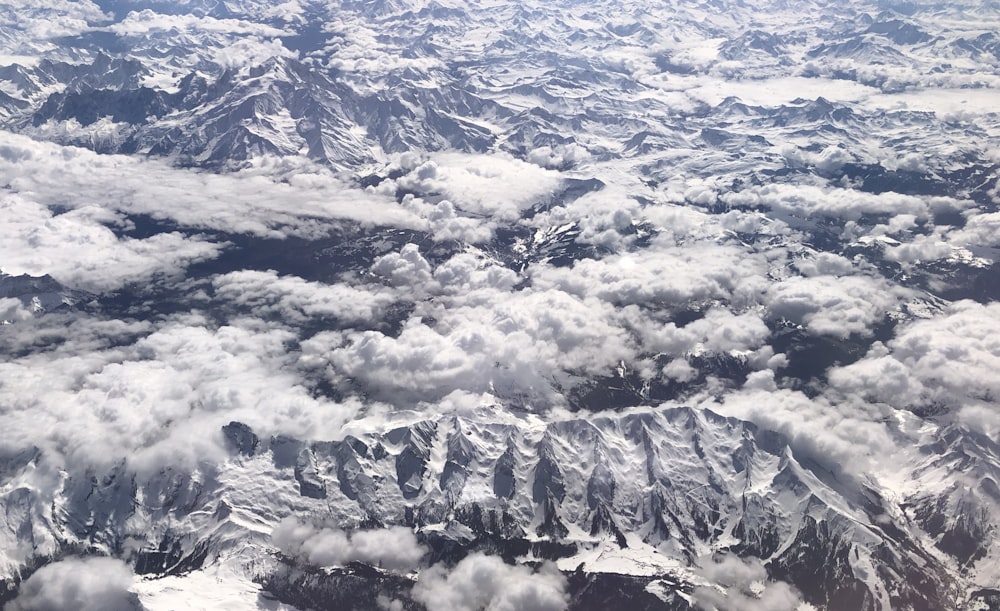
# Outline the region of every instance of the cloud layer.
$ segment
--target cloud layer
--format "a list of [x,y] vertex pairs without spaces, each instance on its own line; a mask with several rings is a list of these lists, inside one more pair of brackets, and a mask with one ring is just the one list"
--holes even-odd
[[67,609],[77,609],[81,611],[137,611],[142,608],[137,596],[128,590],[132,584],[133,577],[131,568],[121,561],[113,558],[86,557],[66,559],[46,565],[34,573],[20,586],[18,596],[4,608],[9,611],[59,611]]

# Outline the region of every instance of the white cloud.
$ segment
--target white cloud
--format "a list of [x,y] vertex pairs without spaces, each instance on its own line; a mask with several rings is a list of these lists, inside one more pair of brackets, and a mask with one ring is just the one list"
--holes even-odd
[[696,377],[697,371],[690,365],[686,359],[682,358],[672,360],[662,368],[662,374],[667,378],[679,382],[688,382]]
[[470,252],[457,254],[437,267],[434,271],[434,277],[440,284],[445,292],[462,296],[468,298],[474,291],[488,289],[505,292],[510,291],[519,282],[519,276],[510,269],[497,265]]
[[407,194],[401,204],[403,208],[427,220],[428,228],[435,240],[440,241],[453,240],[475,244],[487,242],[492,238],[496,225],[494,221],[476,216],[469,216],[458,210],[454,204],[447,200],[442,200],[435,204],[426,203],[423,199]]
[[694,242],[680,247],[656,245],[636,252],[610,256],[600,259],[580,259],[570,267],[535,266],[529,272],[534,286],[541,289],[556,288],[580,296],[594,296],[616,305],[638,304],[662,307],[710,299],[737,299],[741,301],[756,301],[757,283],[766,284],[767,263],[736,247],[706,242]]
[[497,220],[512,221],[519,219],[522,211],[551,197],[562,182],[560,174],[500,153],[490,155],[451,152],[434,154],[424,161],[412,156],[401,157],[398,163],[407,173],[395,180],[383,181],[376,190],[388,193],[400,188],[420,194],[436,194],[448,200],[458,209],[466,213],[484,216]]
[[906,291],[896,288],[879,278],[856,275],[840,277],[821,275],[810,277],[790,277],[770,287],[767,292],[767,306],[770,315],[804,325],[810,332],[842,338],[855,334],[866,336],[870,335],[874,326],[896,307]]
[[332,48],[328,48],[331,67],[341,71],[361,73],[370,78],[377,80],[392,72],[408,69],[425,72],[446,68],[441,59],[431,56],[409,56],[398,53],[395,48],[382,42],[379,29],[365,19],[342,13],[340,20],[326,24],[326,29],[335,41]]
[[693,593],[697,608],[706,611],[815,611],[814,607],[803,602],[799,593],[791,586],[785,582],[769,580],[762,562],[757,558],[740,558],[734,555],[728,554],[704,562],[698,573],[714,585],[695,588]]
[[16,40],[20,39],[29,45],[37,45],[41,42],[60,37],[77,35],[90,30],[92,25],[106,19],[106,15],[100,10],[99,6],[90,0],[40,0],[29,3],[17,3],[12,5],[0,15],[0,22],[3,26],[5,36],[10,36]]
[[345,283],[329,284],[308,281],[295,276],[280,276],[274,271],[243,270],[215,277],[212,281],[216,297],[249,308],[254,315],[264,318],[278,316],[285,323],[300,324],[313,317],[334,317],[349,323],[365,323],[381,319],[384,311],[396,298],[388,291],[379,287],[355,287]]
[[31,319],[33,315],[31,311],[24,307],[20,299],[12,298],[0,298],[0,324],[4,324],[9,323]]
[[[716,307],[709,309],[702,317],[679,328],[674,322],[661,322],[634,307],[626,307],[621,312],[622,317],[638,336],[645,351],[671,355],[705,352],[719,354],[751,351],[762,347],[771,333],[756,310],[735,314],[724,308]],[[678,365],[675,371],[681,375],[684,370]]]
[[418,245],[409,243],[402,247],[398,253],[394,252],[379,257],[372,265],[372,272],[384,278],[393,286],[411,286],[417,288],[430,289],[427,285],[432,283],[431,266],[421,254]]
[[811,185],[775,183],[720,195],[726,204],[746,206],[765,206],[773,210],[785,212],[803,218],[826,216],[848,220],[858,220],[865,214],[909,214],[921,218],[927,218],[929,214],[929,203],[922,198],[891,192],[876,194],[866,193],[851,189],[822,187]]
[[[262,435],[285,434],[302,438],[333,438],[344,424],[357,414],[359,406],[351,402],[333,403],[313,398],[295,370],[296,355],[286,352],[294,334],[251,321],[242,321],[245,326],[206,327],[204,319],[192,318],[168,322],[133,343],[115,347],[90,349],[96,341],[72,342],[56,353],[40,352],[0,364],[0,392],[11,399],[0,405],[0,426],[5,432],[5,443],[16,448],[39,446],[49,465],[104,468],[122,458],[128,458],[130,468],[146,474],[167,466],[191,468],[203,460],[221,460],[225,455],[219,428],[232,420],[244,421]],[[102,332],[119,334],[123,331],[112,326]]]
[[473,554],[465,558],[450,570],[438,565],[422,572],[413,591],[413,598],[423,604],[431,611],[477,611],[484,608],[493,611],[562,611],[568,607],[565,578],[551,565],[543,565],[536,571],[524,566],[508,565],[498,558],[479,554]]
[[835,473],[842,474],[849,478],[861,473],[878,472],[890,455],[900,459],[901,449],[883,422],[892,411],[888,406],[819,396],[811,398],[799,391],[773,388],[764,373],[748,382],[748,386],[718,398],[709,396],[692,398],[692,402],[721,414],[750,421],[765,429],[777,431],[785,435],[797,456],[810,458]]
[[6,611],[63,611],[69,609],[80,611],[137,611],[142,608],[136,595],[129,591],[133,578],[131,569],[120,560],[100,557],[70,558],[44,566],[34,573],[21,585],[17,598],[4,607]]
[[802,275],[811,277],[814,276],[839,276],[848,275],[855,271],[853,263],[849,260],[841,256],[834,253],[824,252],[819,252],[812,256],[796,260],[794,265]]
[[215,257],[227,244],[210,242],[202,236],[187,237],[178,232],[160,233],[144,239],[119,237],[105,224],[117,222],[118,218],[105,209],[94,206],[86,206],[55,215],[47,207],[18,195],[0,196],[0,213],[5,221],[0,226],[0,264],[8,274],[50,275],[70,288],[94,291],[104,291],[118,288],[128,282],[146,281],[155,275],[179,276],[188,265],[194,262]]
[[212,54],[212,60],[215,64],[228,69],[260,65],[275,57],[280,57],[296,59],[298,55],[285,47],[280,40],[249,36],[237,38],[236,40],[221,47]]
[[201,16],[190,14],[169,15],[158,13],[150,9],[129,12],[122,20],[108,27],[108,31],[121,35],[139,35],[159,31],[200,31],[249,36],[278,37],[287,34],[282,30],[264,24],[235,19],[219,19],[209,16]]
[[833,369],[828,373],[831,387],[841,392],[853,394],[900,408],[939,406],[953,409],[960,420],[968,416],[970,425],[994,435],[1000,428],[1000,413],[996,409],[996,398],[1000,396],[1000,379],[996,374],[1000,366],[1000,303],[984,305],[968,301],[951,304],[943,314],[929,319],[916,321],[898,329],[896,337],[886,344],[876,343],[864,358],[850,365]]
[[643,210],[637,200],[629,196],[625,189],[614,186],[609,186],[596,191],[590,192],[572,200],[538,213],[524,223],[544,231],[554,227],[577,226],[581,235],[575,240],[579,243],[601,245],[612,251],[624,250],[633,241],[633,224],[642,220],[647,210]]
[[970,214],[964,227],[951,233],[949,237],[957,244],[980,247],[1000,247],[1000,212],[992,213]]
[[526,156],[526,161],[548,169],[563,169],[574,166],[590,159],[590,154],[582,147],[574,143],[564,145],[546,146],[533,149]]
[[422,312],[436,319],[433,327],[426,325],[421,315],[410,319],[395,338],[375,331],[320,335],[302,345],[306,354],[329,361],[336,375],[360,380],[374,396],[400,401],[437,400],[457,389],[474,393],[494,391],[535,398],[547,404],[564,400],[554,388],[571,382],[578,375],[607,374],[620,360],[630,358],[635,351],[627,332],[613,321],[613,307],[593,299],[581,299],[559,291],[522,291],[515,293],[495,293],[493,300],[484,297],[466,305],[462,294],[454,305],[446,301],[429,304]]
[[313,566],[320,567],[342,566],[350,562],[357,561],[395,571],[409,571],[417,568],[428,550],[418,542],[412,530],[401,526],[393,526],[382,529],[347,531],[338,528],[318,527],[300,521],[293,517],[287,517],[280,522],[271,535],[273,544],[285,554]]
[[855,156],[840,146],[827,146],[817,153],[802,149],[792,145],[787,145],[781,148],[781,154],[795,166],[814,167],[823,172],[830,172],[838,170],[846,164],[855,161]]
[[426,221],[400,207],[390,198],[377,196],[349,186],[326,170],[305,161],[292,159],[272,163],[262,159],[261,167],[230,174],[212,174],[196,170],[176,168],[161,160],[115,155],[101,155],[79,148],[38,142],[25,137],[5,134],[0,150],[0,183],[8,185],[11,191],[42,206],[98,209],[131,215],[149,215],[155,219],[172,221],[183,227],[283,238],[290,235],[316,237],[327,235],[335,221],[354,221],[366,226],[385,225],[417,229],[426,227]]

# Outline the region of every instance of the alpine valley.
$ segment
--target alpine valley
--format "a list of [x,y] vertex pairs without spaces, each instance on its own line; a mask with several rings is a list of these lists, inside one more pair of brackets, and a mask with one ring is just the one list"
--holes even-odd
[[5,610],[239,609],[436,611],[677,610],[1000,610],[1000,4],[991,0],[270,0],[0,0],[0,602]]

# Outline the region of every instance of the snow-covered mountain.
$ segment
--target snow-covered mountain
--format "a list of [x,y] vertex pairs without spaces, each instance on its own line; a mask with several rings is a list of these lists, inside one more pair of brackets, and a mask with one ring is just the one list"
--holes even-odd
[[[311,598],[308,592],[290,592],[286,566],[295,558],[265,552],[270,534],[283,516],[296,515],[349,531],[398,524],[414,529],[433,561],[456,560],[469,553],[484,552],[510,558],[551,559],[568,574],[590,575],[575,588],[598,585],[605,574],[635,576],[645,595],[644,608],[692,608],[692,592],[706,581],[692,566],[724,548],[737,555],[768,559],[770,577],[798,585],[814,604],[827,608],[956,608],[967,595],[954,580],[955,568],[995,557],[996,546],[983,537],[997,528],[995,443],[954,427],[930,438],[918,451],[933,457],[908,468],[903,497],[897,482],[859,481],[831,471],[791,447],[784,436],[705,410],[670,408],[545,421],[493,407],[471,414],[413,421],[388,430],[369,430],[362,422],[351,426],[368,432],[336,441],[304,441],[288,437],[259,438],[248,426],[234,421],[221,429],[231,456],[205,470],[137,476],[123,462],[102,473],[67,475],[55,505],[42,504],[28,483],[39,453],[23,452],[4,461],[8,484],[5,547],[12,549],[29,542],[37,549],[68,549],[126,557],[141,575],[183,575],[211,564],[239,561],[250,576],[292,602]],[[312,606],[340,608],[350,596],[320,579]],[[336,571],[326,576],[334,583],[343,576]],[[964,482],[947,481],[962,472]]]
[[1000,609],[1000,403],[1000,287],[999,6],[988,2],[578,1],[52,0],[43,4],[0,3],[0,388],[0,599],[11,608],[524,609]]

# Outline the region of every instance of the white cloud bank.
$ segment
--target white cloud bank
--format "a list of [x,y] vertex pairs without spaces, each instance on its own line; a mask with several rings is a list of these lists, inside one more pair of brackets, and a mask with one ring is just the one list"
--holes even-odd
[[136,595],[129,591],[133,580],[132,570],[120,560],[100,557],[85,557],[62,560],[42,567],[21,584],[17,598],[4,607],[5,611],[65,611],[71,609],[75,611],[138,611],[142,608]]
[[567,584],[565,578],[553,565],[544,564],[536,571],[524,566],[507,565],[500,558],[473,553],[449,570],[439,564],[422,572],[413,591],[413,598],[423,604],[431,611],[477,611],[483,609],[490,611],[563,611],[568,605]]
[[426,221],[398,206],[394,200],[352,188],[324,169],[305,161],[288,160],[270,165],[261,160],[262,168],[229,174],[213,174],[196,170],[175,168],[165,161],[118,155],[100,155],[84,149],[39,142],[26,137],[5,133],[0,140],[0,184],[42,206],[62,208],[92,208],[127,215],[148,215],[155,219],[169,221],[186,228],[248,234],[255,236],[281,238],[289,236],[316,237],[328,234],[332,225],[339,221],[357,222],[365,226],[426,227]]
[[316,567],[342,566],[350,562],[357,561],[395,571],[409,571],[417,568],[428,550],[418,542],[412,530],[401,526],[394,526],[381,529],[346,531],[338,528],[318,527],[301,521],[293,517],[287,517],[280,522],[271,535],[273,544],[284,554]]
[[914,322],[900,329],[895,338],[885,344],[876,343],[864,358],[850,365],[831,370],[829,377],[832,389],[868,400],[881,402],[902,409],[945,408],[954,411],[957,418],[973,428],[995,435],[1000,429],[1000,413],[996,406],[996,398],[1000,396],[1000,317],[1000,304],[993,303],[986,305],[962,300],[949,306],[941,316]]
[[705,587],[698,587],[693,592],[696,608],[705,611],[816,611],[813,606],[803,602],[799,593],[791,586],[785,582],[769,580],[762,562],[756,558],[742,558],[729,554],[705,561],[698,573],[705,579],[714,585]]
[[107,209],[94,206],[83,207],[54,215],[47,207],[18,195],[0,196],[0,215],[5,219],[0,225],[0,267],[8,274],[51,275],[59,282],[71,288],[97,292],[119,288],[128,282],[147,281],[156,275],[179,277],[188,264],[216,257],[226,244],[209,241],[201,236],[187,237],[178,232],[163,232],[144,239],[118,237],[107,225],[121,223],[120,217]]

